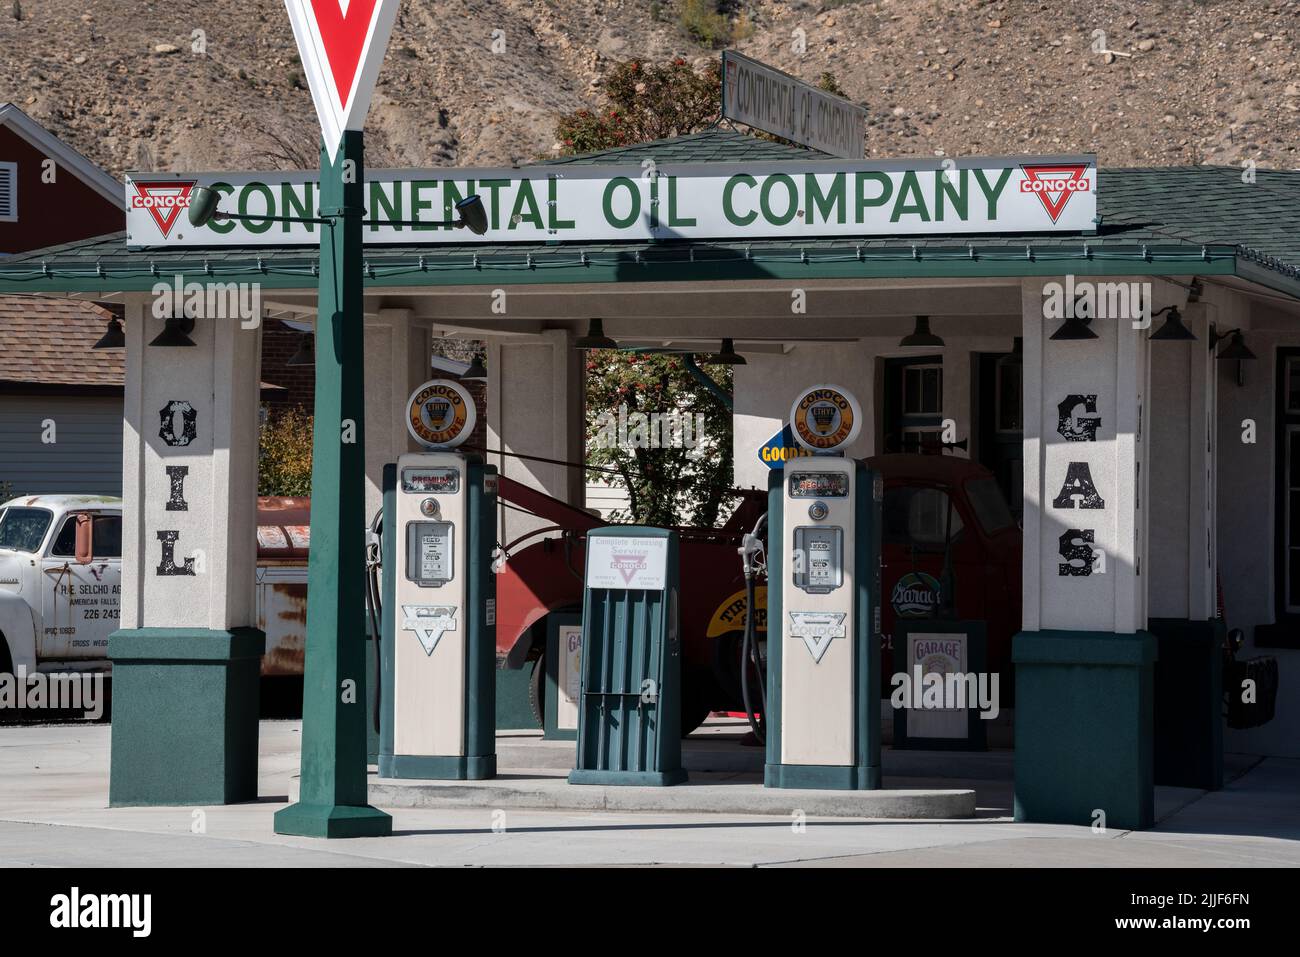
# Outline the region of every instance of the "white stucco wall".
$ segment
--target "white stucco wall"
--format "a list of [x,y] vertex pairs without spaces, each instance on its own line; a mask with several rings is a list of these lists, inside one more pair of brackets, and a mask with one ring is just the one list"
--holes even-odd
[[[257,414],[260,329],[244,329],[232,320],[198,320],[191,335],[196,348],[164,348],[145,345],[163,330],[163,320],[154,318],[145,297],[133,297],[126,305],[127,364],[124,403],[123,499],[124,503],[122,628],[160,627],[222,629],[256,624],[253,595],[256,548]],[[160,413],[172,403],[184,403],[193,414],[193,437],[187,442],[160,437]],[[159,569],[164,551],[158,532],[175,533],[172,555],[178,569],[193,559],[193,574],[162,574]],[[185,469],[176,495],[167,467]],[[182,413],[177,405],[171,432],[183,436]]]
[[[1051,340],[1062,320],[1044,318],[1044,280],[1026,280],[1023,285],[1025,451],[1023,628],[1028,631],[1059,629],[1132,634],[1146,624],[1145,531],[1149,470],[1138,467],[1147,460],[1146,445],[1149,438],[1147,398],[1147,331],[1134,329],[1131,322],[1099,319],[1090,325],[1098,338],[1081,341]],[[1061,404],[1072,396],[1095,396],[1095,441],[1068,440],[1060,430]],[[1093,566],[1090,574],[1062,574],[1061,537],[1073,530],[1092,532]],[[1074,463],[1084,466],[1102,505],[1087,508],[1077,495],[1057,502]]]
[[377,316],[367,317],[364,330],[365,400],[366,519],[368,523],[382,505],[382,473],[385,464],[395,462],[399,455],[408,451],[420,451],[420,446],[411,438],[405,422],[405,404],[411,393],[424,382],[439,377],[431,368],[431,336],[429,320],[416,318],[406,309],[382,309]]
[[847,389],[857,397],[865,413],[862,431],[847,453],[854,458],[878,453],[876,430],[878,391],[876,359],[941,354],[943,363],[943,416],[954,421],[957,441],[970,438],[972,353],[985,352],[1011,352],[1014,338],[1020,334],[1019,320],[1011,317],[990,317],[986,319],[931,319],[931,330],[945,340],[944,347],[936,349],[899,349],[897,335],[869,337],[850,342],[798,343],[786,354],[746,353],[747,365],[734,367],[734,482],[740,488],[766,488],[768,466],[758,458],[758,450],[786,423],[792,403],[800,392],[813,385],[831,383]]
[[[1215,307],[1204,302],[1189,304],[1184,310],[1185,325],[1198,337],[1194,342],[1162,341],[1150,345],[1151,428],[1149,542],[1149,612],[1152,617],[1204,620],[1215,616],[1213,528],[1214,522],[1213,470],[1213,424],[1215,420],[1216,370],[1208,346],[1209,318]],[[1156,288],[1157,307],[1182,301],[1179,292]],[[1156,318],[1152,329],[1159,329],[1163,319]],[[1227,291],[1212,290],[1207,297]]]
[[[490,342],[488,348],[488,448],[568,462],[583,461],[582,383],[581,351],[572,348],[572,335],[565,330],[550,330],[538,336]],[[583,470],[501,455],[487,455],[487,461],[498,466],[502,475],[543,491],[565,502],[581,505],[584,497]],[[502,506],[498,516],[500,540],[505,544],[527,531],[550,523]]]

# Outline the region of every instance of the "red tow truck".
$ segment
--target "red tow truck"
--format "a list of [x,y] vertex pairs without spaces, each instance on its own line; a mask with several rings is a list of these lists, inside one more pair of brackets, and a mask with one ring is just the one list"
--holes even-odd
[[[970,460],[937,454],[889,454],[866,460],[884,479],[882,547],[882,672],[886,694],[892,669],[892,635],[900,618],[943,616],[987,621],[989,668],[1002,673],[1002,688],[1010,688],[1010,640],[1020,626],[1021,534],[992,473]],[[679,528],[682,593],[681,620],[684,641],[682,727],[687,734],[714,711],[743,711],[740,662],[746,600],[738,546],[768,506],[764,490],[740,491],[741,503],[722,528]],[[547,524],[502,546],[508,558],[497,583],[497,649],[500,668],[534,668],[530,700],[540,723],[548,614],[581,611],[586,532],[607,524],[589,512],[502,477],[499,498],[544,520]],[[765,636],[766,587],[756,589],[756,631]]]

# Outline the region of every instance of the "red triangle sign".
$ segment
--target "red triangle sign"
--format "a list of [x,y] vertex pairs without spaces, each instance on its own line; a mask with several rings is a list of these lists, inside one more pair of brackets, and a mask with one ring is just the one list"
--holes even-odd
[[1086,174],[1089,168],[1087,164],[1043,164],[1031,165],[1021,164],[1024,176],[1020,186],[1022,192],[1031,192],[1037,195],[1052,222],[1056,223],[1072,195],[1076,192],[1087,192],[1091,190],[1091,183]]
[[191,180],[186,181],[178,180],[144,181],[132,180],[131,184],[136,192],[130,199],[131,205],[136,208],[143,208],[148,211],[164,238],[167,238],[181,211],[189,206],[190,194],[197,181]]
[[396,17],[400,0],[285,0],[303,65],[326,143],[336,149],[344,131],[362,129],[379,68],[382,62]]

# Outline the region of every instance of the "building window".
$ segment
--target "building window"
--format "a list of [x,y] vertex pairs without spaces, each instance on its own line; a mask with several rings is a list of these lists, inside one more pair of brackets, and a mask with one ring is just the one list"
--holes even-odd
[[13,162],[0,162],[0,222],[16,222],[18,217],[17,176],[17,164]]
[[902,385],[900,429],[902,437],[902,446],[905,451],[916,451],[942,441],[942,362],[904,366],[902,373]]
[[1283,362],[1284,374],[1282,379],[1284,391],[1283,397],[1283,411],[1288,415],[1300,415],[1300,357],[1294,356],[1283,356]]

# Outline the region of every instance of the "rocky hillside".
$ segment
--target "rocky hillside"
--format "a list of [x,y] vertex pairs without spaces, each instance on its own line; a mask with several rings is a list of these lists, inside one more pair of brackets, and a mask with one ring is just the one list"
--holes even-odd
[[[1300,167],[1300,4],[1283,0],[1200,0],[1049,2],[1022,0],[823,0],[819,3],[733,0],[725,9],[737,25],[734,47],[811,81],[829,69],[851,97],[869,107],[868,148],[872,156],[1094,151],[1104,165],[1230,163],[1253,159],[1262,167]],[[12,101],[117,176],[129,169],[269,168],[315,165],[316,123],[281,0],[0,0],[0,101]],[[404,0],[369,120],[368,161],[372,166],[493,165],[526,161],[552,152],[556,114],[599,102],[599,80],[611,64],[626,59],[717,56],[686,30],[682,16],[695,0]]]

